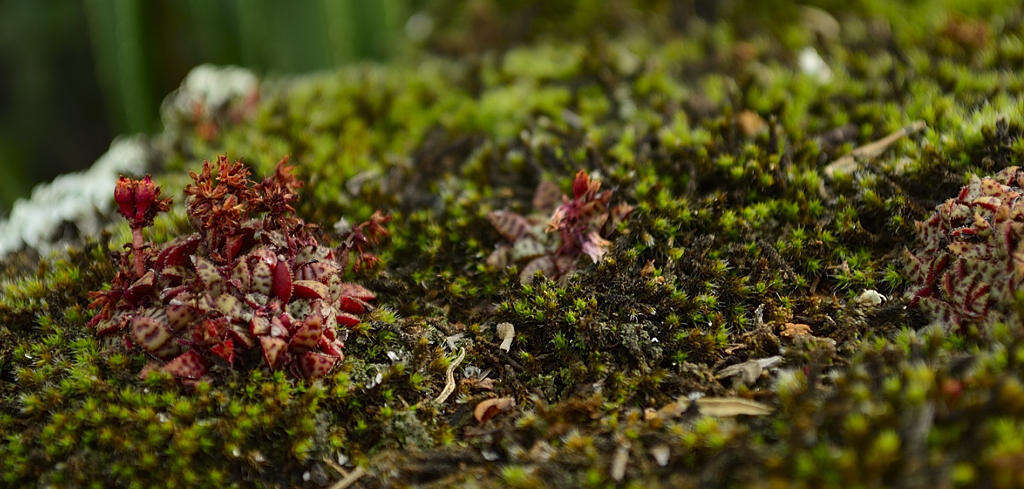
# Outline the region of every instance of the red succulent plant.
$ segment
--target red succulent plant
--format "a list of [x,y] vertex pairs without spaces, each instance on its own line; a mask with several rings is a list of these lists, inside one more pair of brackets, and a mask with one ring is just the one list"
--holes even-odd
[[1000,321],[1019,324],[1018,294],[1024,282],[1024,171],[1016,167],[1009,167],[990,177],[975,178],[954,197],[939,205],[927,220],[916,223],[921,245],[912,252],[906,251],[908,276],[915,285],[910,292],[911,302],[919,305],[939,322],[949,327],[958,327],[968,322],[982,325]]
[[150,180],[119,182],[115,197],[121,212],[132,223],[134,266],[130,269],[124,256],[109,289],[92,293],[93,304],[100,309],[90,323],[99,335],[124,334],[127,344],[142,348],[175,377],[190,379],[202,377],[214,361],[229,365],[253,365],[262,361],[271,369],[284,369],[312,379],[326,374],[340,360],[348,328],[360,323],[358,315],[371,311],[375,294],[362,286],[342,280],[347,257],[354,249],[358,265],[372,260],[367,248],[385,236],[387,217],[378,212],[368,222],[358,225],[338,251],[319,244],[318,229],[295,216],[292,205],[302,184],[283,158],[274,174],[254,183],[244,164],[220,157],[216,165],[206,162],[199,173],[190,172],[193,182],[185,188],[187,213],[195,231],[161,246],[156,253],[139,252],[151,248],[135,239],[158,211],[166,210],[169,202],[159,199],[159,188]]
[[[563,278],[576,268],[579,255],[586,254],[595,264],[604,256],[611,244],[607,237],[613,233],[616,225],[632,211],[632,206],[624,203],[609,207],[612,191],[600,191],[601,183],[581,169],[574,178],[571,198],[561,194],[556,185],[546,181],[540,182],[533,198],[534,214],[525,216],[506,210],[489,212],[488,218],[493,226],[509,242],[500,244],[487,260],[490,265],[500,267],[516,262],[524,263],[519,280],[527,283],[538,271],[552,279]],[[545,217],[543,213],[550,213],[550,217]]]

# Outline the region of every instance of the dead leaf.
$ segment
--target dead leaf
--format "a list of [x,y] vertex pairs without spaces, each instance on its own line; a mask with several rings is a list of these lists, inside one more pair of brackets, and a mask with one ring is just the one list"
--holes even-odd
[[761,375],[764,370],[778,365],[782,360],[781,356],[766,357],[768,358],[750,360],[737,364],[731,365],[720,370],[715,377],[720,379],[740,376],[740,380],[745,384],[753,384]]
[[[772,408],[762,403],[744,398],[732,397],[703,397],[695,401],[699,413],[706,416],[723,417],[728,417],[740,415],[766,415],[772,413]],[[659,409],[655,414],[645,414],[645,419],[651,419],[655,417],[662,419],[670,419],[678,417],[684,413],[690,405],[691,401],[684,399],[679,400],[668,404]]]
[[759,115],[749,110],[745,110],[736,115],[736,124],[744,135],[748,136],[753,136],[767,129],[767,124]]
[[766,415],[772,413],[772,407],[759,402],[743,398],[733,397],[705,397],[695,400],[700,413],[703,415],[719,417],[728,417],[740,415]]
[[834,178],[837,173],[849,174],[856,170],[860,161],[867,161],[875,159],[883,153],[892,145],[900,139],[918,132],[927,127],[924,121],[916,121],[915,122],[880,139],[857,148],[829,164],[824,170],[825,174],[830,178]]
[[506,351],[509,351],[515,334],[515,327],[510,323],[505,322],[497,324],[496,329],[498,334],[502,339],[499,349]]
[[803,335],[811,335],[811,328],[809,325],[797,323],[785,323],[780,333],[782,337],[790,340]]
[[466,352],[463,347],[455,360],[450,363],[446,371],[446,384],[443,390],[433,402],[440,404],[444,402],[451,394],[455,390],[456,384],[454,377],[454,369],[464,360]]
[[624,477],[627,464],[629,460],[629,446],[625,444],[621,444],[617,448],[612,460],[610,471],[610,474],[613,480],[617,481],[621,481]]
[[477,404],[474,410],[474,416],[480,424],[484,423],[498,414],[515,406],[515,400],[510,397],[504,397],[500,398],[493,398],[482,401]]
[[658,465],[663,467],[667,465],[671,453],[670,448],[667,444],[658,444],[651,448],[650,451],[652,456],[655,460]]

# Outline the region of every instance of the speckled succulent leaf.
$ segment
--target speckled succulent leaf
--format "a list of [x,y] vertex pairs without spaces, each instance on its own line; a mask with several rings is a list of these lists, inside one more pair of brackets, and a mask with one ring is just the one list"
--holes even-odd
[[306,263],[298,268],[295,272],[294,279],[299,280],[308,280],[321,281],[337,273],[338,266],[332,263],[323,261]]
[[548,180],[543,180],[538,185],[535,191],[532,201],[532,205],[535,211],[545,213],[551,213],[557,205],[561,202],[562,193],[557,184]]
[[271,294],[273,282],[273,271],[270,265],[260,259],[252,268],[252,289],[257,293],[268,296]]
[[176,357],[164,365],[161,369],[176,377],[188,379],[197,379],[205,375],[207,368],[206,362],[197,352],[190,350]]
[[315,315],[311,315],[295,333],[292,337],[289,344],[289,349],[298,348],[309,349],[317,345],[318,341],[322,334],[323,330],[323,326],[322,319]]
[[173,333],[166,323],[159,319],[153,317],[141,315],[132,320],[130,331],[131,339],[138,345],[151,352],[156,351],[172,338]]
[[236,320],[245,320],[245,308],[244,304],[231,294],[221,294],[216,300],[216,310],[226,316]]
[[266,317],[260,316],[254,316],[250,323],[250,331],[253,335],[260,336],[269,334],[270,330],[270,321]]
[[282,359],[282,353],[287,349],[287,343],[284,339],[266,336],[260,337],[260,342],[266,364],[272,368],[276,368]]
[[337,357],[322,354],[313,352],[306,352],[301,355],[299,361],[299,366],[303,374],[308,378],[313,379],[325,376],[333,367],[338,361]]
[[550,252],[549,248],[542,243],[537,239],[525,235],[524,237],[515,241],[512,247],[511,258],[513,261],[517,261],[534,258],[546,254]]
[[531,260],[520,272],[520,282],[527,283],[533,280],[536,273],[539,272],[546,276],[556,276],[557,269],[554,260],[549,256],[545,255]]
[[200,256],[193,256],[193,264],[197,275],[207,290],[213,292],[219,290],[223,281],[223,277],[212,262]]
[[230,324],[229,335],[234,339],[236,344],[248,349],[254,347],[256,343],[256,337],[248,330],[246,326],[237,324]]
[[531,227],[529,221],[520,215],[510,211],[499,210],[488,213],[487,218],[495,229],[504,237],[508,240],[513,242],[528,233]]
[[252,274],[249,267],[248,262],[244,260],[239,260],[232,270],[230,280],[237,290],[244,292],[249,291],[252,285]]

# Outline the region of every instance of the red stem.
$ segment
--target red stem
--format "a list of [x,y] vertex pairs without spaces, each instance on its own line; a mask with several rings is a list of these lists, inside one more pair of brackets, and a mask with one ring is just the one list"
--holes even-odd
[[132,234],[133,241],[132,245],[133,249],[132,251],[134,270],[137,277],[142,277],[145,272],[145,258],[143,254],[144,240],[141,227],[132,227]]

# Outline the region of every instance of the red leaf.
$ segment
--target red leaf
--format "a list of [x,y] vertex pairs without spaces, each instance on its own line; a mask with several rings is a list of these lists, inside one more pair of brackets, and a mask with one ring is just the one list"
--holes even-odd
[[283,302],[288,302],[292,294],[292,279],[290,269],[287,263],[282,260],[277,263],[274,270],[273,287],[274,295]]
[[340,289],[340,295],[343,296],[353,297],[363,301],[371,301],[376,299],[376,294],[364,287],[358,284],[347,282],[341,284]]
[[357,314],[361,314],[370,310],[371,306],[362,300],[347,296],[342,296],[339,306],[341,310],[350,313]]
[[325,334],[320,337],[318,341],[318,347],[325,353],[336,357],[340,359],[343,357],[340,341],[332,341],[327,338]]
[[153,270],[149,270],[144,275],[129,286],[126,290],[124,296],[127,301],[131,303],[135,303],[154,289],[155,281],[155,274]]
[[233,364],[234,356],[234,346],[231,339],[228,339],[223,342],[216,345],[210,348],[211,353],[223,359],[230,364]]
[[296,296],[308,299],[322,299],[328,297],[329,293],[328,287],[320,282],[304,280],[298,280],[291,285]]
[[159,254],[156,263],[158,269],[163,269],[167,267],[180,266],[186,264],[186,257],[194,252],[200,241],[200,237],[196,232],[187,236],[181,237],[174,240],[165,245]]
[[337,315],[337,319],[338,323],[344,326],[349,327],[353,327],[360,323],[360,318],[351,314],[343,312],[339,312]]

